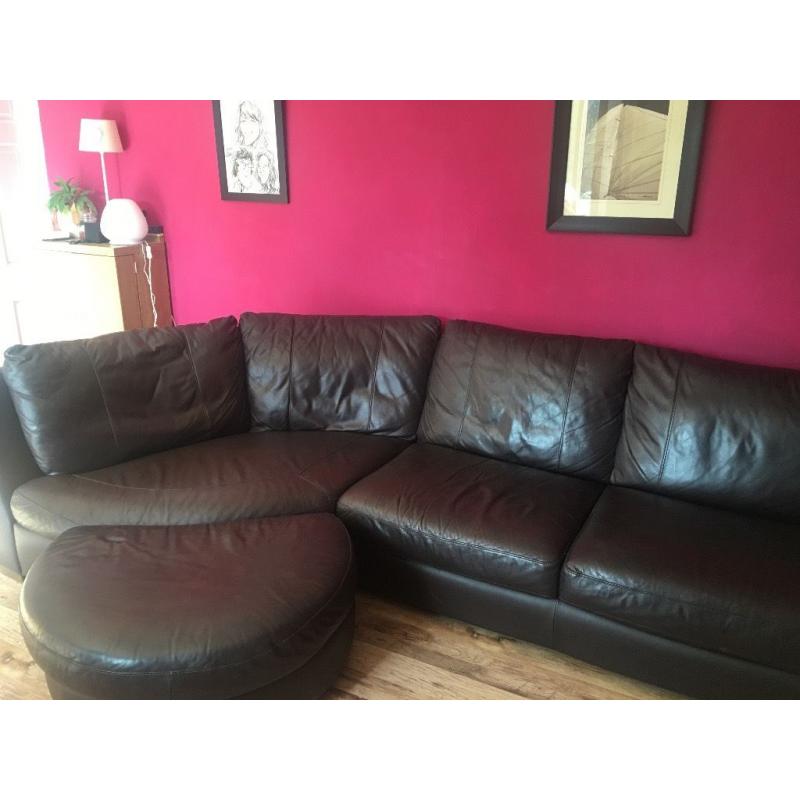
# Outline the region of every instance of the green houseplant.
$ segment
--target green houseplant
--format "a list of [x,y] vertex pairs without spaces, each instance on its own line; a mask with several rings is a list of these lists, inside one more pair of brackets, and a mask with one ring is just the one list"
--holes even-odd
[[90,192],[74,184],[71,179],[59,179],[54,181],[56,188],[51,194],[48,203],[48,208],[51,212],[54,229],[63,231],[78,236],[82,214],[92,214],[96,217],[97,209],[90,197]]

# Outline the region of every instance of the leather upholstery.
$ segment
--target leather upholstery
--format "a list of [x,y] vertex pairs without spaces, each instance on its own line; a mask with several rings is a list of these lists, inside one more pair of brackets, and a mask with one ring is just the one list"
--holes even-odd
[[6,350],[4,372],[27,442],[41,470],[46,473],[82,472],[119,463],[134,457],[246,430],[248,418],[241,336],[233,316],[203,324],[120,332],[85,340],[14,346]]
[[[355,613],[353,609],[337,629],[314,655],[299,668],[270,683],[255,690],[238,695],[233,698],[239,700],[297,700],[320,699],[333,687],[346,663],[352,643],[354,632]],[[90,695],[83,694],[60,683],[50,676],[46,676],[46,682],[52,699],[76,700],[97,699]]]
[[634,370],[626,407],[623,431],[611,482],[699,502],[800,522],[800,372],[733,363],[637,344]]
[[446,568],[441,569],[424,563],[390,556],[381,547],[373,547],[362,539],[356,539],[354,543],[358,568],[359,584],[363,589],[424,610],[434,614],[455,618],[500,634],[547,646],[552,646],[553,621],[558,600],[520,592],[457,574]]
[[0,368],[0,567],[18,575],[22,571],[15,545],[13,530],[13,516],[10,509],[10,503],[13,492],[19,485],[41,475],[24,438],[3,377],[3,372]]
[[386,555],[426,564],[517,591],[547,597],[556,597],[560,569],[565,553],[602,489],[600,484],[427,444],[416,444],[376,472],[356,484],[341,497],[336,511],[356,538],[380,547]]
[[[14,550],[3,544],[3,506],[17,485],[10,503],[23,571],[49,541],[74,525],[188,525],[337,509],[353,533],[365,583],[427,608],[560,648],[599,664],[701,696],[800,696],[800,414],[800,373],[715,361],[626,342],[535,334],[466,322],[450,322],[433,359],[439,324],[432,318],[309,317],[245,313],[240,333],[231,319],[176,330],[120,334],[84,342],[11,349],[8,381],[27,437],[43,469],[77,473],[43,476],[21,450],[22,436],[0,383],[0,558],[14,568]],[[51,684],[76,697],[120,690],[99,681],[76,685],[67,662],[58,662]],[[217,692],[186,677],[178,692]],[[259,566],[267,556],[249,545],[239,553]],[[164,541],[148,556],[155,570],[164,558]],[[225,691],[259,692],[248,679]],[[407,446],[419,424],[419,443]],[[160,683],[156,695],[174,691]]]
[[545,469],[605,481],[611,470],[621,424],[626,389],[631,370],[633,343],[627,342],[530,333],[471,322],[455,321],[447,325],[435,358],[419,433],[420,440]]
[[50,544],[53,537],[30,530],[15,522],[13,526],[13,541],[15,545],[20,568],[19,575],[25,576],[35,560]]
[[339,432],[264,432],[219,438],[82,474],[40,477],[18,488],[12,498],[12,510],[18,523],[26,529],[53,538],[76,525],[178,525],[320,511],[333,511],[338,497],[346,488],[400,452],[407,443],[388,437]]
[[626,625],[697,647],[800,674],[800,526],[706,507],[630,489],[610,487],[605,490],[568,555],[561,580],[560,598],[569,604]]
[[410,439],[415,435],[424,398],[428,374],[439,332],[439,321],[433,317],[347,317],[244,313],[240,321],[246,356],[253,427],[258,430],[334,430],[380,434]]
[[690,697],[714,699],[800,699],[800,676],[751,662],[687,645],[610,620],[559,601],[556,605],[552,647],[589,663],[660,686]]
[[355,591],[354,561],[347,531],[333,515],[304,515],[277,519],[239,521],[227,524],[163,528],[141,527],[77,528],[61,536],[31,568],[20,595],[20,618],[24,638],[36,661],[54,681],[81,695],[100,698],[228,698],[254,691],[286,676],[310,660],[350,617]]

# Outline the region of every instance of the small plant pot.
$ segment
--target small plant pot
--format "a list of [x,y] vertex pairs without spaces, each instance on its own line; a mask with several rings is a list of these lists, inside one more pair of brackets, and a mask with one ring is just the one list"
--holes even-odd
[[54,216],[55,229],[67,233],[73,237],[78,238],[80,234],[80,216],[74,205],[70,211],[62,212],[57,212]]

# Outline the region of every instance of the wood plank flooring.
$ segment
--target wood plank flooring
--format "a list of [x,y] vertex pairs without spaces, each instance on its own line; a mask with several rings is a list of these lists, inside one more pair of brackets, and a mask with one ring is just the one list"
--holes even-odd
[[[355,642],[346,668],[328,698],[339,699],[668,699],[677,695],[608,672],[562,654],[442,617],[434,616],[361,593],[358,598]],[[49,699],[43,672],[33,663],[19,632],[17,612],[20,583],[0,572],[0,699]]]

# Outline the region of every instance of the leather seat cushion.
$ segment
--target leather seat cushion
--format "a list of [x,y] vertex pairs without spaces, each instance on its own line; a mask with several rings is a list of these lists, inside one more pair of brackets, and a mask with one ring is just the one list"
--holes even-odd
[[87,527],[72,529],[54,542],[32,567],[21,592],[20,612],[23,634],[34,658],[52,680],[83,696],[133,698],[234,697],[260,688],[298,669],[318,652],[349,616],[354,603],[355,579],[350,539],[344,527],[333,515],[321,514],[182,527]]
[[534,595],[553,597],[557,594],[558,578],[564,555],[603,487],[599,484],[430,444],[415,444],[384,467],[355,485],[341,497],[337,510],[358,542],[380,547],[385,554],[434,566],[457,574]]
[[77,525],[170,525],[217,522],[228,520],[334,510],[337,499],[346,488],[393,457],[408,445],[397,438],[342,432],[262,432],[225,437],[136,459],[125,463],[83,474],[40,477],[20,486],[12,496],[11,506],[15,521],[26,528],[52,538]]
[[800,667],[800,525],[767,520],[623,488],[608,487],[603,494],[571,550],[564,567],[559,597],[570,604],[632,627],[693,646],[797,673]]

